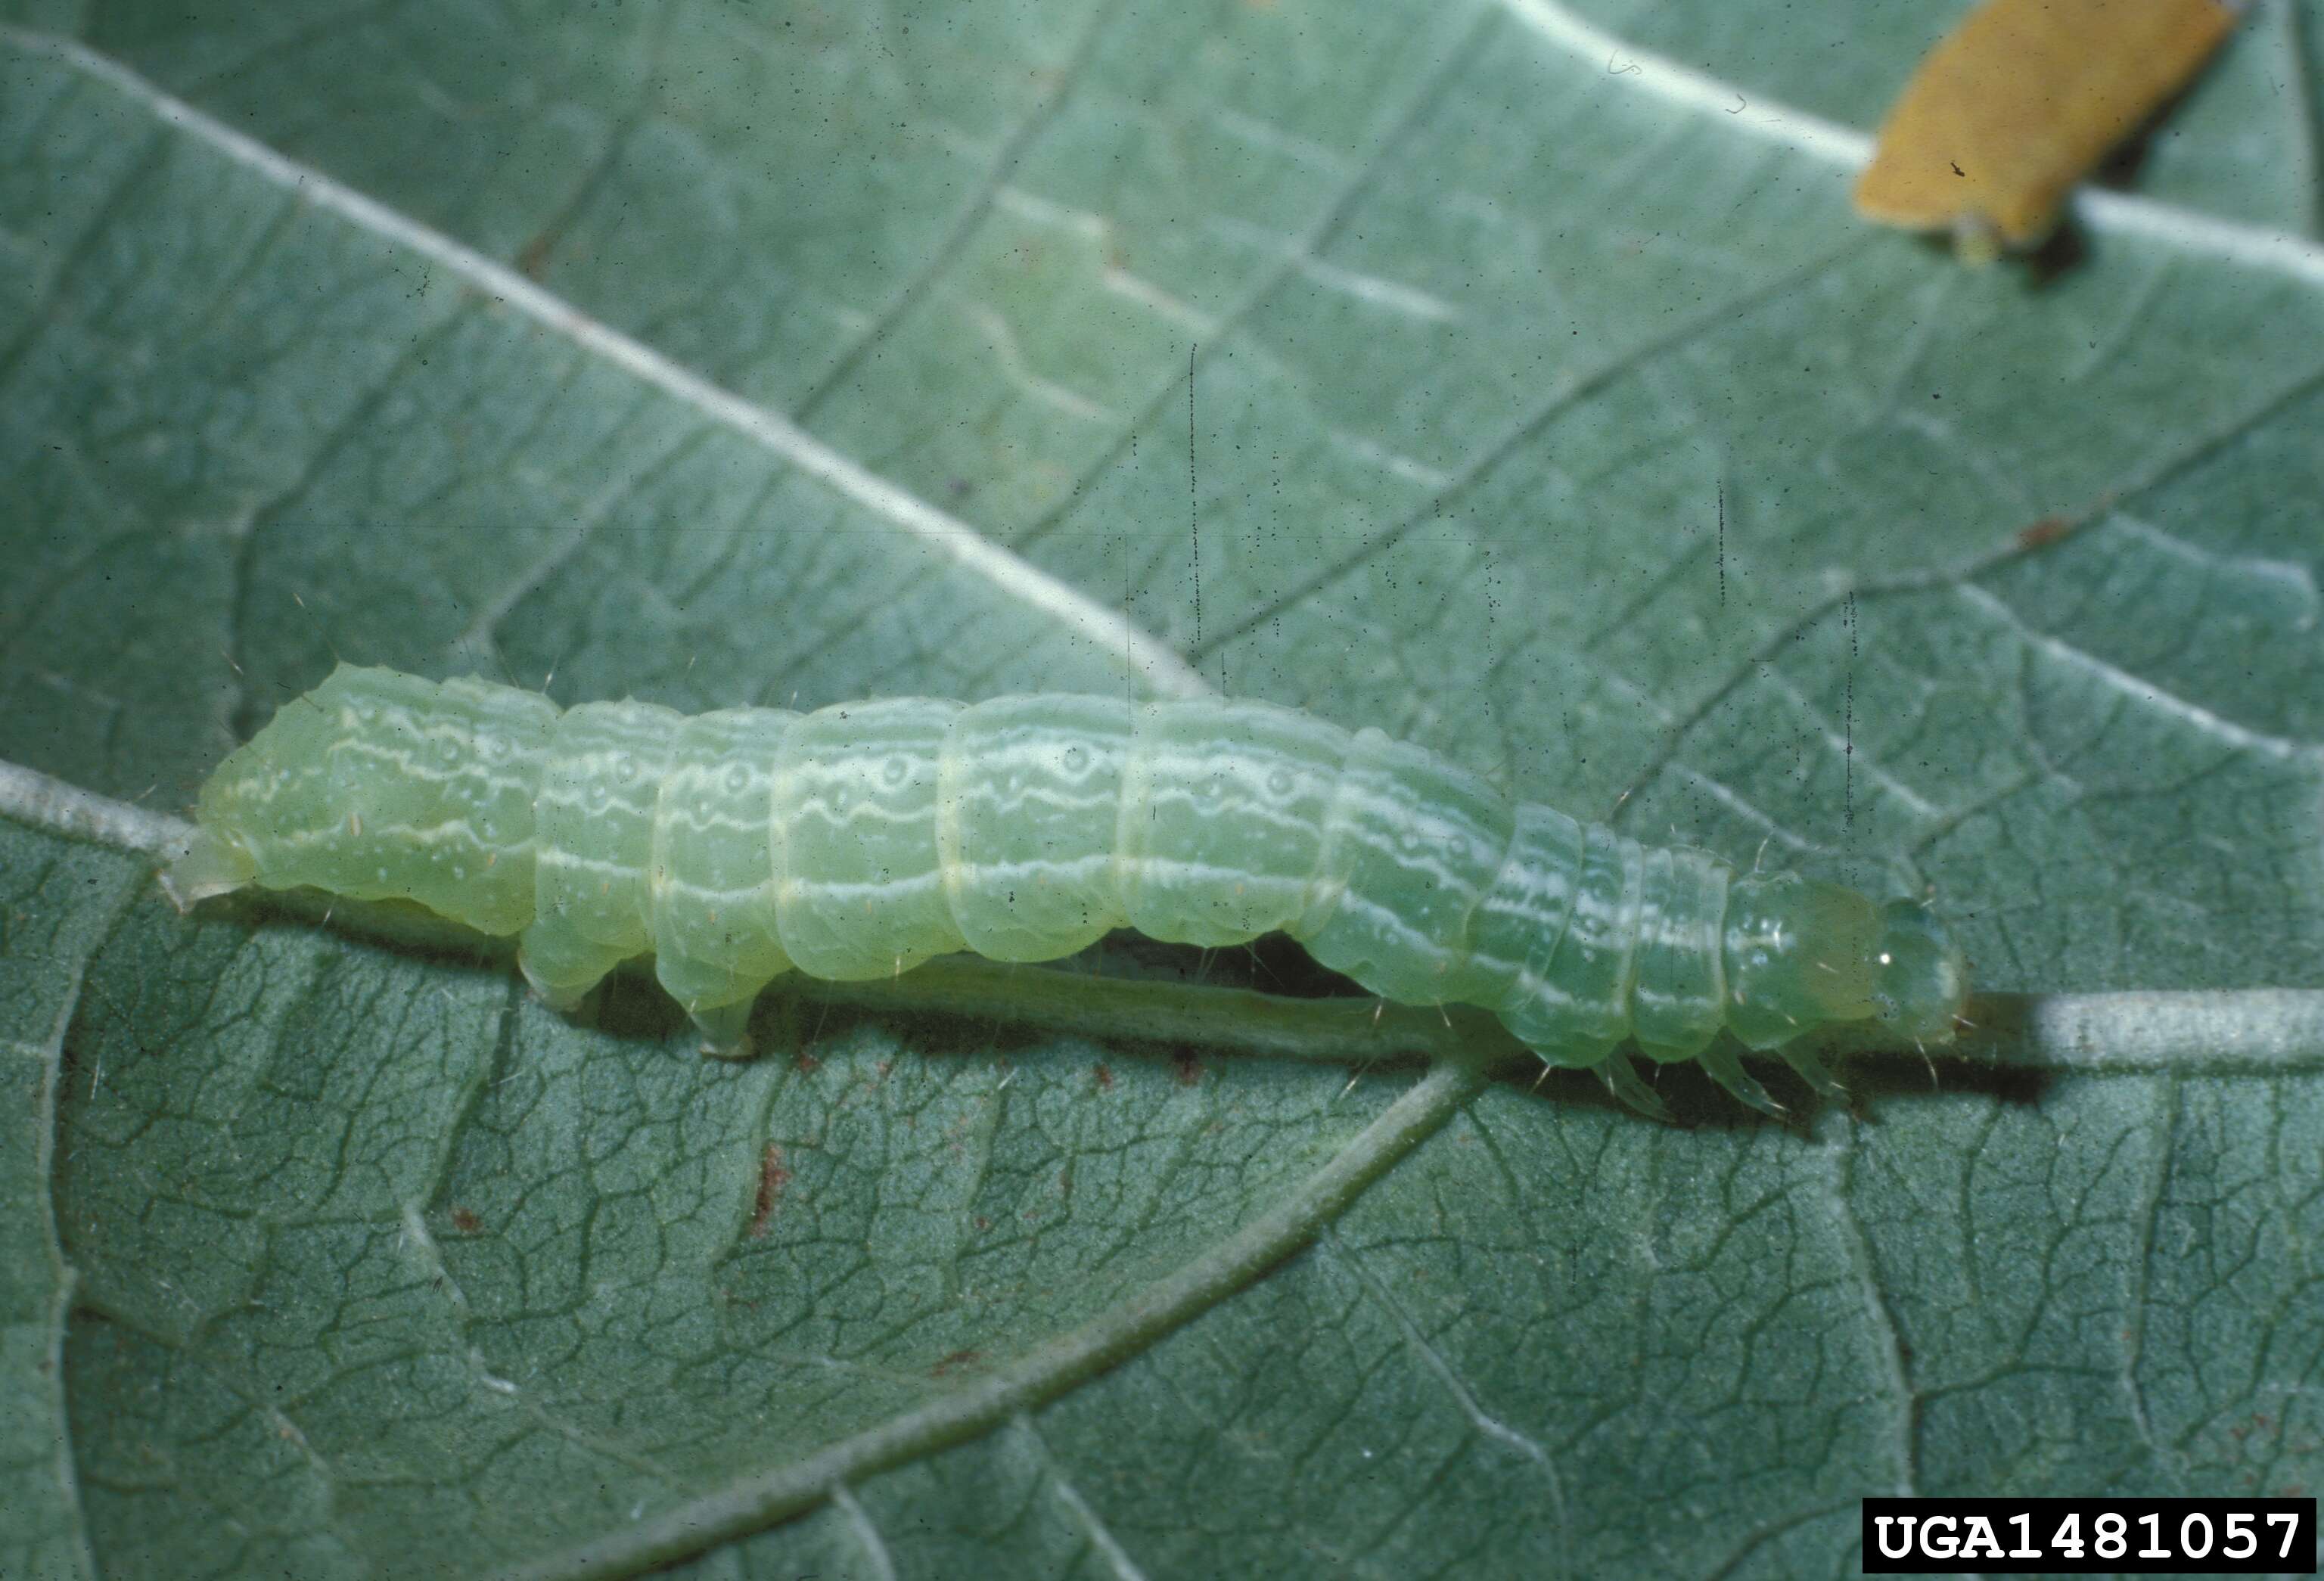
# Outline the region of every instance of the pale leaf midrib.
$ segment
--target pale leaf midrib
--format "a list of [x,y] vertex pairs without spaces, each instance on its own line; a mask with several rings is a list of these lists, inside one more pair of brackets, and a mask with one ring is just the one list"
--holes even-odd
[[724,1487],[553,1557],[502,1572],[508,1581],[572,1581],[632,1574],[701,1552],[803,1512],[861,1478],[973,1438],[1139,1354],[1184,1327],[1295,1252],[1483,1088],[1484,1076],[1464,1064],[1440,1061],[1333,1156],[1279,1201],[1201,1255],[1085,1325],[1042,1343],[1028,1355],[979,1381],[795,1460],[745,1475]]
[[[1680,64],[1582,18],[1563,0],[1499,0],[1509,13],[1562,51],[1601,68],[1620,90],[1646,93],[1702,115],[1714,115],[1746,133],[1851,174],[1869,161],[1874,141],[1868,134]],[[2144,237],[2196,257],[2270,270],[2324,288],[2324,245],[2299,234],[2224,220],[2185,207],[2084,186],[2070,200],[2075,217],[2092,231]]]
[[712,382],[652,348],[595,320],[517,271],[227,126],[122,64],[69,40],[0,23],[0,43],[28,56],[47,58],[134,103],[157,121],[213,149],[255,177],[438,266],[476,291],[668,395],[710,422],[733,431],[945,556],[1005,594],[1107,653],[1120,653],[1127,667],[1157,694],[1205,695],[1210,686],[1168,647],[1120,614],[982,537],[971,527],[835,451],[782,418]]
[[[899,979],[840,983],[795,977],[780,991],[808,999],[882,1011],[955,1015],[1102,1038],[1211,1047],[1268,1057],[1360,1063],[1399,1056],[1449,1060],[1486,1067],[1531,1059],[1483,1010],[1392,1005],[1359,997],[1296,998],[1204,984],[1112,978],[959,956],[939,958]],[[2324,988],[2254,988],[2228,989],[2148,989],[2079,993],[1983,993],[1970,1002],[1972,1030],[1941,1056],[1966,1063],[2037,1072],[2274,1075],[2324,1069]],[[176,817],[112,799],[0,758],[0,817],[63,838],[161,860],[181,846],[193,826]],[[427,924],[374,924],[362,908],[340,904],[327,908],[346,931],[405,937]],[[510,941],[486,941],[443,923],[427,936],[431,944],[460,941],[504,954]],[[1920,1066],[1919,1052],[1868,1046],[1855,1051],[1904,1070]],[[296,896],[273,902],[299,911]]]

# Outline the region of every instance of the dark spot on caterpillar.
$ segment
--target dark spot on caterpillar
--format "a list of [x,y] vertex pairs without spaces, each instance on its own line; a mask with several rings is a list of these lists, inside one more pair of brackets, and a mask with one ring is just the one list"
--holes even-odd
[[752,1215],[748,1228],[748,1236],[753,1239],[763,1238],[785,1188],[792,1178],[792,1172],[785,1166],[783,1150],[778,1143],[769,1142],[762,1155]]
[[456,1207],[451,1210],[450,1218],[455,1228],[464,1235],[475,1235],[481,1229],[481,1220],[474,1211],[463,1207]]

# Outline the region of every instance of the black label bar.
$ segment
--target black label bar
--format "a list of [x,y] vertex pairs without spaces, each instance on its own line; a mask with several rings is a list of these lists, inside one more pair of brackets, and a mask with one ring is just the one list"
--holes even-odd
[[2118,1498],[1865,1498],[1862,1509],[1863,1569],[1868,1575],[1971,1572],[2001,1569],[2045,1574],[2176,1572],[2315,1574],[2318,1567],[2318,1501],[2315,1497]]

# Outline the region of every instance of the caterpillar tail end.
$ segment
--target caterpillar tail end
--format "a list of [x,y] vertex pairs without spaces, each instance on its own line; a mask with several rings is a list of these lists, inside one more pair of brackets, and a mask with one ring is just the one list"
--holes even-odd
[[158,881],[165,895],[182,915],[202,900],[244,887],[255,879],[257,863],[243,847],[207,828],[197,828],[183,853],[161,871]]

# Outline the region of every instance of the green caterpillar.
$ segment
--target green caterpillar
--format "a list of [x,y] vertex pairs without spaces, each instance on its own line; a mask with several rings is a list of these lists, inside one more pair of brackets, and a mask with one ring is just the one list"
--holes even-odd
[[342,666],[226,759],[200,792],[194,842],[162,878],[180,906],[248,885],[410,901],[491,935],[520,934],[523,973],[550,1006],[567,1009],[620,961],[647,952],[715,1053],[744,1052],[752,1003],[771,979],[794,970],[827,979],[883,978],[951,951],[1023,962],[1064,957],[1122,925],[1163,940],[1221,947],[1280,930],[1371,991],[1399,1003],[1480,1005],[1550,1064],[1594,1069],[1626,1102],[1661,1112],[1620,1043],[1663,1062],[1694,1059],[1746,1103],[1775,1107],[1717,1034],[1785,1056],[1819,1087],[1830,1080],[1796,1039],[1829,1024],[1876,1020],[1899,1040],[1948,1041],[1967,994],[1963,957],[1929,910],[1789,875],[1745,875],[1699,850],[1651,847],[1534,803],[1513,806],[1481,780],[1421,749],[1268,703],[1200,700],[1144,703],[1075,694],[1017,695],[976,703],[901,697],[797,713],[750,707],[688,717],[634,700],[558,709],[545,697],[468,677],[436,684],[384,669]]

